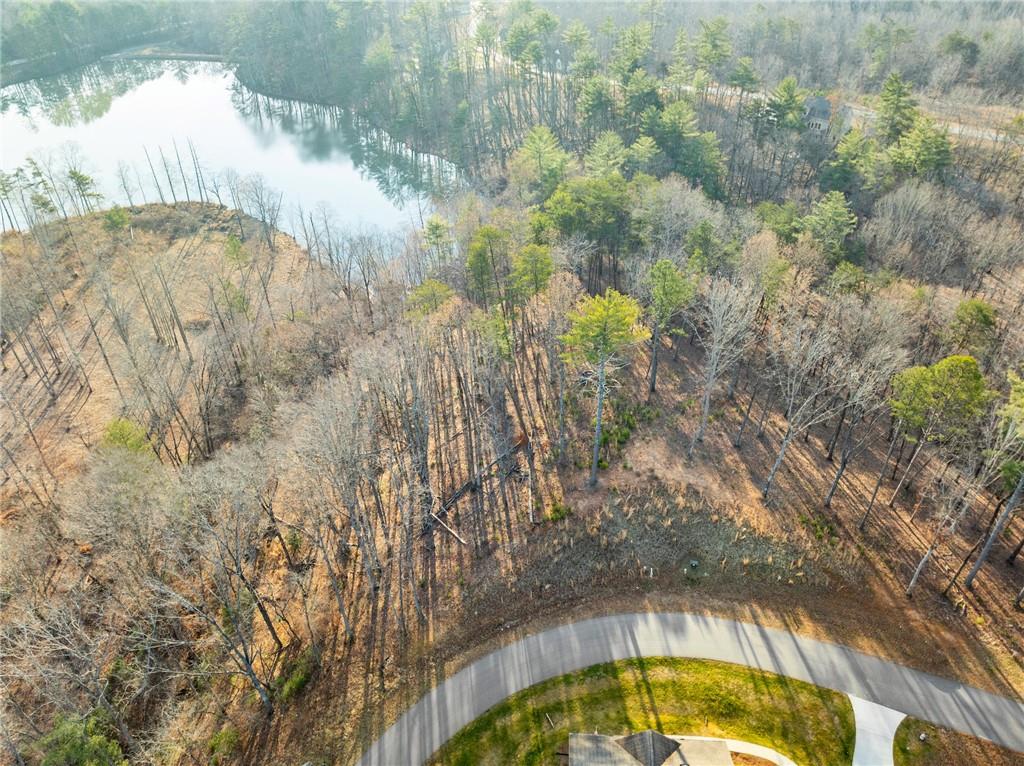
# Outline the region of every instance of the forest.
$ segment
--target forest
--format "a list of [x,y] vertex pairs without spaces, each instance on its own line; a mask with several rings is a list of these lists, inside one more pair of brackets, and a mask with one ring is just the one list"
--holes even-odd
[[[104,199],[85,158],[39,158],[1,176],[3,401],[0,517],[0,761],[15,764],[352,763],[409,704],[482,651],[534,626],[617,608],[685,609],[786,625],[1020,699],[1024,682],[1024,7],[1018,3],[434,2],[3,3],[4,79],[50,74],[143,42],[219,57],[252,92],[336,108],[392,146],[450,161],[462,178],[434,195],[422,225],[395,230],[346,227],[326,207],[285,214],[289,202],[259,176],[219,172],[184,141],[120,178],[125,200]],[[963,763],[1020,763],[1013,754],[977,746]]]

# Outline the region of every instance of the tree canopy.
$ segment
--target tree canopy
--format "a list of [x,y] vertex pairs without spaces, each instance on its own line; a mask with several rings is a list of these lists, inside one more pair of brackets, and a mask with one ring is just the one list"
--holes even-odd
[[909,427],[934,440],[952,442],[969,434],[972,427],[983,414],[992,396],[975,358],[967,355],[951,355],[929,366],[914,366],[896,375],[893,382],[892,410],[894,415]]
[[650,334],[640,323],[642,309],[635,299],[609,288],[606,292],[583,299],[570,316],[570,329],[562,338],[568,350],[570,358],[593,365],[600,365],[607,362],[633,345],[646,339]]

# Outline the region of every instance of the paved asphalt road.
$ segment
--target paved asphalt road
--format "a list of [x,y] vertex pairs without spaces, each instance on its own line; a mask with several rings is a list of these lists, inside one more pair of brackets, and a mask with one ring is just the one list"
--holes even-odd
[[364,753],[360,763],[366,766],[412,766],[422,763],[460,729],[506,697],[543,680],[603,662],[641,656],[675,656],[725,661],[766,670],[837,690],[946,727],[993,741],[1024,753],[1024,704],[858,652],[843,646],[802,637],[784,631],[720,618],[674,613],[646,613],[600,617],[554,628],[518,641],[493,652],[456,673],[418,701]]

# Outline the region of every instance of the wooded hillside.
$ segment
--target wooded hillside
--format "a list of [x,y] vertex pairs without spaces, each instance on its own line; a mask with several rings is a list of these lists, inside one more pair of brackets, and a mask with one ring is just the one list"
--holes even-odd
[[[960,40],[925,7],[889,23],[875,18],[887,6],[835,11],[840,45],[826,55],[821,5],[801,25],[786,12],[725,8],[718,21],[652,2],[607,25],[594,7],[519,3],[474,11],[450,4],[256,4],[226,8],[222,23],[240,79],[272,93],[346,104],[411,146],[436,151],[463,165],[468,187],[435,202],[420,228],[389,232],[343,228],[323,209],[286,216],[287,202],[258,177],[210,173],[195,155],[152,170],[154,204],[110,205],[80,164],[38,161],[3,177],[3,409],[0,502],[0,742],[13,763],[349,763],[425,689],[511,635],[577,615],[648,607],[730,615],[825,638],[1014,697],[1024,692],[1024,523],[1024,223],[1021,140],[1018,80],[1010,80],[1020,11],[997,5],[967,10]],[[1000,116],[955,120],[936,108],[951,68]],[[1014,763],[1014,755],[976,744],[962,751],[979,763]],[[810,88],[829,88],[827,125],[814,123]],[[915,68],[910,53],[938,47],[944,58]],[[868,93],[871,115],[852,109]]]

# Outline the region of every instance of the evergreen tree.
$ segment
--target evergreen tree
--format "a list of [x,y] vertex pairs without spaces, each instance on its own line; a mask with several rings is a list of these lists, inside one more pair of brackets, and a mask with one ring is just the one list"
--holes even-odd
[[641,116],[650,109],[660,109],[662,105],[658,80],[643,70],[636,70],[630,76],[625,86],[624,93],[625,112],[631,127],[636,128],[639,124]]
[[758,204],[755,211],[762,224],[776,235],[780,242],[789,245],[795,244],[800,233],[801,221],[799,209],[794,201],[788,201],[780,205],[774,202],[768,201]]
[[650,296],[648,313],[650,317],[652,329],[652,353],[649,380],[649,393],[655,392],[658,366],[658,357],[661,335],[668,327],[671,320],[681,312],[692,300],[696,292],[696,285],[668,259],[662,259],[652,266],[647,276],[647,286]]
[[606,131],[599,135],[592,145],[590,150],[584,158],[584,164],[589,175],[599,178],[614,174],[621,173],[627,158],[627,151],[619,134],[613,131]]
[[949,329],[949,341],[955,349],[964,351],[978,357],[984,358],[991,350],[997,339],[997,312],[992,305],[981,299],[972,298],[963,301],[958,305]]
[[912,98],[910,85],[905,83],[897,73],[892,72],[884,83],[879,99],[878,118],[878,131],[886,144],[892,144],[898,141],[914,124],[917,119],[916,101]]
[[749,57],[742,57],[737,62],[728,79],[728,85],[741,91],[741,93],[747,93],[755,91],[760,84],[760,79],[753,67],[753,60]]
[[609,288],[604,295],[597,295],[583,299],[570,316],[570,330],[562,337],[570,359],[587,365],[594,370],[596,377],[596,405],[595,428],[591,469],[588,484],[592,486],[596,485],[600,454],[603,409],[607,388],[609,368],[620,355],[633,345],[648,338],[648,331],[640,325],[641,308],[635,300]]
[[424,316],[434,312],[450,299],[454,295],[454,291],[446,284],[435,279],[427,279],[411,291],[407,303],[410,312],[417,315]]
[[564,236],[582,235],[608,252],[616,252],[628,237],[630,221],[630,201],[627,182],[619,175],[612,175],[601,178],[576,178],[568,180],[558,188],[544,204],[543,209],[556,229]]
[[949,443],[971,434],[974,426],[983,414],[991,396],[976,360],[969,355],[952,355],[929,366],[912,367],[896,375],[893,382],[892,412],[905,426],[918,432],[923,439]]
[[627,83],[635,72],[639,70],[646,64],[651,52],[653,44],[651,26],[645,22],[625,28],[616,43],[609,66],[610,71],[623,83]]
[[508,233],[492,225],[486,225],[480,227],[473,236],[468,249],[466,265],[471,289],[486,310],[494,300],[503,300],[510,268],[508,251],[509,247],[509,238]]
[[554,271],[554,266],[549,247],[531,243],[522,248],[513,259],[511,279],[518,296],[525,298],[536,294],[545,289]]
[[937,128],[930,118],[919,116],[911,129],[900,137],[897,143],[890,147],[889,154],[894,171],[931,178],[941,178],[946,170],[952,163],[952,151],[946,130]]
[[846,238],[856,227],[857,217],[850,209],[845,196],[840,192],[834,191],[828,193],[814,205],[809,215],[802,220],[802,228],[809,232],[834,265],[842,258]]
[[639,137],[628,149],[627,154],[627,165],[631,172],[645,173],[650,172],[651,168],[658,153],[658,147],[654,139],[649,136],[644,135]]
[[58,717],[53,729],[36,743],[42,754],[42,766],[127,766],[128,762],[117,742],[108,736],[96,715],[83,719]]
[[806,91],[799,87],[796,78],[790,76],[783,79],[771,93],[768,103],[769,113],[776,129],[795,131],[802,131],[805,127],[803,119],[805,110],[804,103],[807,95]]
[[727,81],[729,86],[740,91],[740,95],[737,101],[737,120],[742,112],[746,94],[755,92],[760,85],[760,79],[753,66],[753,60],[749,57],[743,57],[738,60]]
[[585,81],[581,90],[578,103],[581,118],[584,125],[594,131],[608,129],[613,125],[620,111],[618,102],[608,79],[599,75],[594,75]]
[[658,116],[652,129],[659,147],[671,163],[672,169],[694,182],[702,185],[710,197],[718,197],[721,191],[721,178],[723,171],[723,159],[714,132],[698,133],[696,115],[691,106],[682,100],[669,104]]
[[669,65],[666,80],[666,84],[673,89],[677,98],[681,96],[686,87],[690,85],[693,74],[688,62],[689,54],[689,41],[685,30],[679,30],[673,48],[671,61]]
[[841,138],[835,149],[835,156],[827,165],[822,175],[822,188],[831,191],[840,191],[850,194],[864,188],[874,188],[878,182],[878,143],[874,138],[868,137],[860,128],[853,128]]
[[728,22],[723,18],[719,17],[708,21],[700,20],[700,33],[695,45],[696,61],[698,66],[711,73],[715,73],[732,55],[732,48],[728,33]]
[[529,133],[511,161],[511,172],[514,178],[531,193],[545,199],[551,194],[565,176],[571,158],[562,148],[554,134],[545,126],[536,126]]

